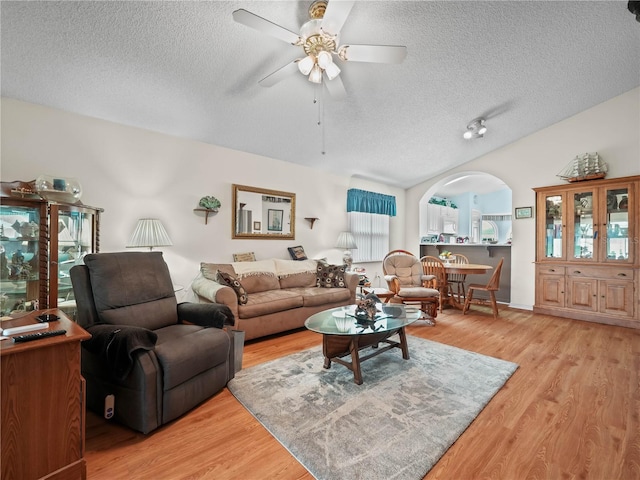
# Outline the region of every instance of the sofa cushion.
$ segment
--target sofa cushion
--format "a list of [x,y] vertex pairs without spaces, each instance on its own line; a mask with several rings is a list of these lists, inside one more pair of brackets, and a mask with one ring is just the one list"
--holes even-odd
[[242,282],[242,284],[248,294],[252,294],[262,292],[273,290],[280,290],[280,285],[275,274],[270,272],[266,272],[260,273],[256,272],[248,275],[238,277]]
[[217,275],[217,270],[234,276],[240,281],[247,294],[276,289],[280,288],[276,272],[274,260],[266,260],[251,262],[234,262],[229,264],[207,263],[201,263],[201,272],[205,278],[218,282]]
[[238,279],[234,276],[225,272],[218,270],[216,280],[218,283],[226,285],[232,288],[235,292],[238,298],[238,304],[242,305],[246,304],[248,300],[248,296],[246,291]]
[[280,289],[280,285],[276,273],[275,261],[272,259],[253,262],[235,262],[231,264],[238,278],[242,283],[245,289],[249,294],[271,290],[275,290]]
[[312,287],[316,286],[316,277],[317,261],[313,260],[304,260],[300,261],[275,259],[276,271],[279,280],[280,288],[307,287]]
[[303,298],[299,291],[285,290],[278,289],[276,290],[264,291],[249,295],[248,301],[246,305],[242,305],[238,307],[238,316],[243,319],[250,318],[288,310],[303,306]]
[[347,286],[345,280],[346,265],[331,265],[318,260],[316,273],[317,285],[318,287],[327,288],[346,288]]
[[303,307],[313,307],[340,302],[344,302],[349,300],[351,296],[351,293],[348,288],[328,288],[311,287],[307,288],[294,288],[289,290],[300,294],[303,299]]
[[218,271],[221,271],[231,275],[236,275],[232,265],[230,264],[226,264],[208,263],[202,262],[200,265],[200,269],[203,276],[207,279],[218,282],[217,277]]

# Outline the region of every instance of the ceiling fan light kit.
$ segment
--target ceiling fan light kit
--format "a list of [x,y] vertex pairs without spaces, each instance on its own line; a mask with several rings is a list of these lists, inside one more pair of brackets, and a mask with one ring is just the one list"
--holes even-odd
[[406,46],[372,45],[339,45],[339,34],[355,2],[351,0],[316,0],[310,6],[308,11],[310,19],[301,26],[298,34],[243,9],[233,11],[233,17],[236,22],[255,29],[303,49],[305,56],[290,63],[293,68],[282,67],[258,82],[264,86],[272,86],[297,68],[300,73],[307,75],[310,82],[318,84],[323,83],[323,77],[326,76],[326,85],[331,95],[342,99],[345,95],[344,87],[339,77],[341,69],[334,61],[334,55],[343,62],[350,61],[384,63],[401,63],[407,55]]
[[484,118],[480,117],[473,120],[467,125],[467,130],[463,133],[463,138],[468,140],[476,138],[483,138],[484,134],[486,133],[487,129]]

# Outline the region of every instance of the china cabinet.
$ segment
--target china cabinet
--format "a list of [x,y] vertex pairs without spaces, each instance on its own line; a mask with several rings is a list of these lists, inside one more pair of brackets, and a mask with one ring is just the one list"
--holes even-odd
[[3,182],[0,200],[0,314],[5,315],[18,311],[48,308],[60,308],[73,317],[75,305],[69,271],[72,266],[81,262],[86,253],[99,252],[99,226],[101,209],[77,203],[66,203],[47,200],[33,193],[11,192],[10,184]]
[[537,201],[536,264],[536,301],[534,311],[583,320],[640,328],[639,272],[640,250],[638,239],[640,176],[588,181],[565,185],[536,188]]

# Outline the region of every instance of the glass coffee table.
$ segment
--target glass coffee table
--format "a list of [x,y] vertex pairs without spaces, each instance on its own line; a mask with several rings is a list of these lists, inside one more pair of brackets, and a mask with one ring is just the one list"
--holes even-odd
[[[323,342],[324,368],[329,369],[332,362],[340,363],[353,371],[355,383],[359,385],[363,383],[361,368],[361,362],[394,348],[401,349],[403,359],[408,360],[409,355],[405,331],[405,327],[419,319],[422,313],[417,307],[407,306],[400,304],[378,304],[379,310],[373,320],[362,320],[355,317],[355,305],[330,309],[312,315],[305,322],[305,328],[323,335]],[[361,357],[359,352],[368,347],[373,347],[373,352]],[[398,333],[399,341],[389,339]],[[350,362],[342,358],[350,355]],[[379,347],[379,343],[386,343],[384,347]]]

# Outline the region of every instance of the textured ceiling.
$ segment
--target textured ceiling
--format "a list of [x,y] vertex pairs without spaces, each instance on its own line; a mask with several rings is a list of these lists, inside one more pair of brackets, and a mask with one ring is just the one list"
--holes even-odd
[[[4,96],[349,175],[354,175],[406,188],[512,142],[640,85],[640,25],[627,9],[627,1],[464,1],[357,1],[342,30],[341,43],[407,45],[408,57],[399,65],[348,62],[340,65],[348,98],[339,101],[322,92],[298,73],[267,89],[256,82],[301,55],[301,49],[234,22],[231,13],[241,7],[295,32],[306,19],[310,1],[106,2],[1,1],[1,77]],[[461,137],[468,121],[485,115],[489,130],[483,139],[467,141]],[[324,117],[324,132],[316,123]],[[316,93],[321,103],[313,104]]]

